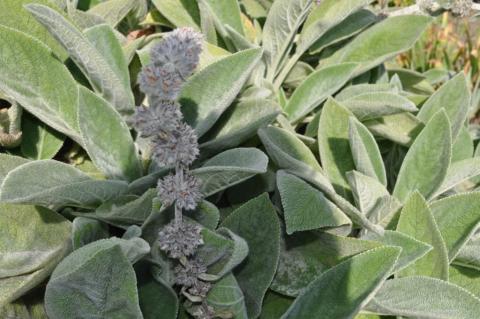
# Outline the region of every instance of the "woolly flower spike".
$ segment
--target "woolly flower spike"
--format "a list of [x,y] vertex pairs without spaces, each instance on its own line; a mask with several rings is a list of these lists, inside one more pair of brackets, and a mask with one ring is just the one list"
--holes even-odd
[[190,310],[191,315],[195,318],[202,319],[210,319],[215,318],[215,312],[213,307],[209,305],[205,302],[204,302],[199,305],[197,305],[193,306],[191,312]]
[[139,85],[142,92],[149,96],[167,100],[175,100],[179,94],[184,81],[179,73],[175,71],[172,67],[166,66],[157,66],[153,64],[149,64],[143,68],[139,75],[138,80]]
[[183,257],[190,256],[194,253],[197,247],[203,244],[201,233],[201,228],[194,224],[188,223],[182,223],[179,228],[175,224],[175,222],[171,222],[164,227],[159,233],[158,238],[160,249],[166,252],[171,258],[178,259]]
[[429,12],[427,11],[432,11],[435,5],[435,1],[433,0],[417,0],[416,3],[421,10],[424,11]]
[[191,75],[199,63],[199,56],[202,50],[202,35],[191,28],[186,27],[174,30],[161,42],[152,48],[151,54],[153,63],[158,66],[168,66],[168,68],[176,71],[184,80]]
[[185,123],[181,123],[174,132],[173,130],[167,134],[159,134],[154,136],[152,141],[154,145],[153,151],[153,155],[155,159],[159,164],[167,166],[179,163],[185,166],[190,165],[196,159],[199,153],[197,137],[193,129]]
[[193,287],[198,284],[199,279],[197,278],[201,275],[206,273],[207,268],[200,259],[193,259],[188,261],[185,265],[180,264],[176,266],[174,270],[175,278],[175,284],[185,287]]
[[192,210],[196,208],[198,202],[202,199],[202,195],[200,191],[200,184],[197,178],[186,171],[178,172],[174,175],[171,174],[158,181],[157,189],[159,197],[163,205],[168,206],[172,205],[174,202],[182,209]]
[[170,132],[175,130],[181,124],[182,114],[179,109],[179,105],[174,102],[160,100],[155,102],[149,107],[141,106],[136,108],[135,112],[130,121],[138,132],[140,133],[142,137],[151,137],[161,132]]
[[473,3],[473,0],[454,0],[452,4],[451,11],[453,15],[461,17],[465,17],[469,15],[471,11]]

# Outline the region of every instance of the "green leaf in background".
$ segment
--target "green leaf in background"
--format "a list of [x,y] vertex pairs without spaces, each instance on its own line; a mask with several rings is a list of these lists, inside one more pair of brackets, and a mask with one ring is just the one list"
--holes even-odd
[[354,71],[357,66],[355,63],[346,63],[326,67],[318,70],[310,75],[294,92],[284,110],[287,114],[290,121],[292,122],[296,122],[320,105],[327,97],[333,94],[341,88],[352,76]]
[[449,260],[452,261],[476,230],[480,220],[480,194],[476,192],[472,193],[466,193],[448,197],[431,203],[430,208],[436,221],[441,234],[445,242],[448,252]]
[[450,164],[452,139],[450,129],[450,123],[445,111],[439,111],[428,123],[415,140],[404,159],[392,194],[404,203],[413,191],[418,190],[425,198],[429,199],[441,185],[447,173],[448,168]]
[[477,318],[480,311],[480,300],[472,294],[466,290],[457,286],[441,280],[427,277],[414,276],[403,278],[390,280],[386,282],[375,296],[372,302],[367,305],[366,310],[379,314],[420,318],[437,319],[472,319]]
[[341,262],[357,254],[382,246],[379,242],[340,236],[323,232],[302,232],[288,236],[284,235],[281,242],[280,258],[277,272],[271,286],[272,290],[287,296],[296,297],[314,280],[322,273]]
[[0,25],[0,40],[3,49],[0,54],[0,90],[16,101],[32,114],[51,127],[67,135],[77,142],[82,143],[78,130],[77,121],[77,84],[63,63],[53,56],[49,48],[33,38],[21,32]]
[[322,317],[329,318],[350,318],[359,312],[362,307],[373,297],[375,293],[388,277],[392,270],[400,253],[400,249],[396,247],[386,247],[382,248],[377,248],[353,257],[327,271],[321,275],[306,288],[282,317],[282,319],[293,318],[297,319]]
[[472,158],[474,153],[474,142],[467,126],[462,125],[458,134],[452,146],[452,163],[463,160]]
[[311,11],[306,21],[300,34],[299,41],[295,54],[295,55],[300,56],[304,53],[329,30],[333,28],[344,20],[353,13],[372,2],[372,0],[324,0]]
[[230,314],[237,319],[248,319],[243,293],[238,284],[234,276],[230,273],[215,283],[209,292],[206,300],[209,305],[213,307],[217,313]]
[[357,70],[360,75],[362,69],[365,71],[395,56],[400,53],[409,49],[417,40],[432,21],[431,17],[416,15],[405,15],[401,16],[391,17],[375,25],[363,32],[348,44],[341,49],[337,51],[332,59],[332,63],[351,62],[362,63],[361,70]]
[[287,310],[292,303],[293,299],[287,297],[268,290],[263,303],[262,312],[260,315],[259,319],[279,319],[283,313]]
[[366,121],[364,123],[372,133],[376,136],[382,137],[404,146],[410,146],[415,138],[424,126],[415,116],[409,113],[402,113],[388,116],[377,119]]
[[239,4],[237,0],[205,0],[215,15],[222,24],[223,26],[228,25],[241,35],[245,34],[241,18],[241,13]]
[[271,126],[258,130],[258,134],[268,153],[274,162],[281,168],[299,170],[313,170],[321,172],[322,170],[314,155],[308,147],[294,134],[284,129],[272,126]]
[[417,116],[422,122],[427,123],[434,115],[443,108],[446,112],[451,122],[452,140],[456,139],[462,126],[465,123],[470,104],[470,91],[467,85],[467,79],[463,72],[461,72],[443,85],[423,104]]
[[72,223],[72,238],[73,250],[80,248],[92,242],[109,237],[108,225],[99,221],[92,219],[81,217],[76,217]]
[[449,168],[446,176],[443,182],[439,188],[434,194],[431,198],[434,198],[443,193],[451,189],[465,181],[469,180],[469,179],[480,175],[480,157],[475,157],[452,163]]
[[237,146],[249,138],[255,135],[258,129],[267,125],[273,121],[280,112],[278,104],[271,100],[267,99],[258,99],[254,99],[242,100],[236,103],[223,114],[215,125],[203,138],[206,142],[201,143],[201,153],[217,151]]
[[121,180],[132,181],[142,176],[142,169],[140,161],[138,157],[136,148],[128,127],[120,115],[113,107],[100,97],[85,88],[80,87],[79,92],[79,99],[78,114],[79,126],[85,148],[90,157],[98,169],[100,170],[108,177]]
[[337,192],[339,194],[347,199],[352,199],[351,190],[346,178],[346,172],[356,169],[349,142],[349,118],[353,115],[350,111],[332,99],[328,99],[323,108],[319,123],[318,138],[319,148],[321,161],[327,175],[329,177]]
[[[112,68],[113,62],[107,62],[112,55],[119,57],[121,53],[123,58],[123,52],[119,43],[114,41],[113,29],[109,35],[108,42],[111,50],[117,50],[117,53],[111,53],[107,56],[103,55],[101,50],[98,50],[92,42],[73,25],[60,14],[54,10],[42,5],[32,4],[25,6],[38,21],[44,25],[49,31],[64,47],[69,52],[70,56],[75,63],[87,77],[95,90],[115,106],[115,108],[121,112],[129,112],[133,111],[134,105],[133,95],[130,87],[130,81],[125,81],[124,74],[118,74],[116,68]],[[107,39],[102,38],[107,36],[104,29],[96,29],[97,35],[102,37],[100,48],[103,50],[106,43]]]
[[344,100],[341,103],[351,111],[358,119],[362,121],[405,112],[416,112],[418,110],[414,103],[409,100],[408,99],[397,94],[386,92],[373,92],[371,93],[363,93]]
[[401,251],[392,273],[395,273],[407,267],[416,261],[424,256],[430,251],[432,250],[432,246],[426,243],[420,241],[410,236],[404,234],[400,232],[389,230],[385,230],[384,235],[379,235],[372,232],[368,232],[366,236],[361,238],[369,240],[377,241],[387,246],[391,246],[400,247]]
[[199,18],[199,14],[197,5],[195,0],[151,0],[154,5],[163,16],[176,27],[191,27],[197,30],[200,30]]
[[195,130],[199,137],[206,133],[215,123],[226,109],[229,107],[244,85],[253,69],[260,59],[262,53],[261,49],[248,49],[234,54],[217,61],[193,75],[181,90],[180,101],[185,119]]
[[137,290],[137,284],[134,270],[118,244],[111,243],[107,240],[95,242],[76,250],[61,262],[53,273],[47,287],[45,297],[46,302],[45,306],[50,319],[55,319],[90,317],[137,319],[143,318],[139,305]]
[[277,184],[281,197],[284,213],[287,234],[291,234],[295,232],[323,228],[335,230],[335,228],[346,228],[346,234],[350,232],[351,221],[340,209],[331,202],[320,192],[296,176],[288,174],[283,171],[278,171],[277,176]]
[[387,181],[385,167],[380,152],[379,148],[373,136],[363,124],[353,117],[350,117],[349,122],[349,140],[352,156],[355,164],[356,170],[363,174],[377,179],[382,184],[386,187]]
[[200,179],[201,183],[201,190],[203,195],[207,197],[241,182],[257,174],[262,174],[267,171],[268,157],[260,150],[252,148],[236,148],[221,153],[205,162],[202,167],[192,170],[192,173]]
[[[367,176],[356,171],[347,172],[347,177],[349,184],[352,189],[354,199],[356,204],[360,211],[368,217],[372,217],[376,209],[383,199],[388,198],[395,200],[395,198],[391,196],[385,186],[378,181],[378,179]],[[400,207],[399,202],[397,207]]]
[[3,181],[9,172],[17,167],[29,162],[29,160],[22,157],[10,155],[2,153],[0,153],[0,163],[3,165],[0,165],[0,186],[3,182]]
[[263,47],[267,55],[268,73],[266,78],[272,82],[280,67],[284,63],[293,44],[294,38],[298,30],[307,17],[311,4],[311,0],[276,0],[273,4],[269,11],[263,30]]
[[152,211],[153,206],[152,202],[157,194],[156,189],[150,189],[139,197],[131,195],[126,195],[110,200],[104,202],[93,212],[80,213],[78,212],[74,214],[77,215],[97,220],[122,228],[126,228],[131,225],[138,224],[142,224],[148,217]]
[[54,157],[63,145],[65,137],[39,121],[30,115],[24,114],[22,118],[22,140],[21,149],[23,156],[33,160],[50,159]]
[[97,206],[101,203],[110,199],[117,197],[126,191],[128,186],[125,182],[119,181],[105,181],[92,179],[87,175],[70,165],[51,160],[43,160],[39,161],[35,161],[24,164],[10,171],[4,179],[0,191],[0,200],[4,202],[23,204],[32,204],[46,206],[72,206],[90,208]]
[[352,99],[359,95],[367,93],[399,93],[399,89],[395,85],[388,83],[377,83],[375,84],[357,84],[348,86],[338,93],[335,97],[336,100],[342,102],[346,100]]
[[235,269],[234,273],[244,294],[247,311],[249,317],[256,317],[260,314],[262,302],[265,294],[273,279],[278,264],[280,244],[280,224],[274,208],[269,199],[268,194],[264,194],[251,200],[243,205],[228,216],[221,225],[229,229],[246,240],[249,248],[249,257],[241,267]]
[[157,319],[160,313],[163,319],[173,319],[177,318],[179,303],[178,298],[175,292],[171,287],[160,281],[157,281],[152,275],[148,262],[140,262],[135,265],[140,308],[144,319]]
[[86,12],[93,14],[100,17],[113,27],[115,27],[133,10],[138,7],[140,1],[136,0],[108,0],[100,3],[91,8]]
[[449,266],[449,282],[465,289],[472,293],[478,298],[480,295],[480,273],[477,269],[473,269],[456,265]]
[[330,29],[319,38],[314,44],[310,46],[309,51],[311,54],[315,54],[319,53],[328,46],[338,43],[351,37],[359,33],[372,24],[378,20],[378,17],[371,11],[367,9],[361,9],[347,17],[333,28]]
[[71,231],[71,223],[60,215],[46,208],[41,207],[0,204],[0,250],[1,254],[0,263],[0,309],[5,304],[18,298],[45,280],[57,265],[71,249],[70,235]]
[[424,198],[417,191],[410,196],[402,210],[397,226],[396,230],[430,245],[434,248],[423,257],[412,265],[402,271],[400,275],[404,277],[416,275],[421,276],[426,276],[446,280],[448,280],[448,267],[449,263],[448,254],[446,246],[436,222]]
[[32,21],[30,13],[23,6],[30,3],[44,4],[43,5],[58,9],[51,0],[2,0],[0,3],[0,21],[1,25],[15,29],[33,37],[41,41],[51,49],[55,55],[57,55],[63,62],[68,56],[68,54],[48,32],[42,25],[34,21]]
[[[128,63],[123,48],[119,42],[118,36],[115,29],[105,24],[100,24],[84,30],[83,33],[88,40],[102,56],[113,72],[118,77],[122,83],[123,87],[126,91],[130,91],[130,83],[131,81],[128,67]],[[118,110],[123,110],[116,104],[112,103]],[[124,101],[125,105],[129,101]]]

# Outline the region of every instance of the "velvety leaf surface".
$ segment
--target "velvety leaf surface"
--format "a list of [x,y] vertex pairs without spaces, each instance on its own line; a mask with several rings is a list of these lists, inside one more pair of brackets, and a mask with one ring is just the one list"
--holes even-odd
[[467,85],[467,80],[463,72],[448,81],[437,90],[422,106],[417,116],[422,122],[427,123],[436,113],[442,109],[446,111],[451,123],[452,135],[453,140],[455,140],[459,133],[461,127],[465,122],[470,103],[470,92]]
[[258,149],[250,148],[238,148],[229,150],[219,154],[205,162],[202,167],[192,170],[192,173],[201,180],[201,190],[204,196],[207,197],[220,191],[237,184],[257,174],[265,173],[267,169],[268,159],[266,155]]
[[139,2],[135,0],[110,0],[99,3],[87,11],[90,13],[100,17],[114,27],[124,19],[127,15],[130,12],[138,6]]
[[158,281],[151,275],[151,271],[148,262],[140,262],[135,265],[139,302],[142,313],[144,319],[157,319],[160,313],[163,319],[173,319],[177,318],[179,303],[178,298],[174,290],[163,282]]
[[0,163],[3,165],[0,165],[0,186],[3,181],[9,172],[17,167],[29,162],[29,160],[19,156],[15,156],[2,153],[0,153]]
[[385,167],[381,155],[380,150],[373,136],[364,125],[353,117],[350,117],[349,122],[349,141],[352,155],[355,165],[357,171],[368,176],[376,178],[380,183],[386,186],[387,182]]
[[96,220],[82,217],[76,217],[72,223],[72,245],[73,251],[95,241],[109,237],[109,233],[107,224],[101,222]]
[[295,232],[323,228],[347,227],[351,225],[350,219],[335,205],[331,202],[319,191],[310,186],[310,185],[294,175],[288,174],[281,170],[277,174],[277,184],[281,197],[284,213],[287,234],[291,234]]
[[105,175],[113,179],[121,180],[132,181],[138,178],[142,175],[142,167],[137,155],[137,151],[132,138],[128,127],[118,112],[107,102],[87,89],[82,87],[79,91],[79,95],[78,118],[80,131],[84,142],[85,148],[93,162]]
[[272,81],[278,70],[279,66],[283,64],[286,55],[292,46],[293,40],[299,28],[306,18],[312,1],[306,0],[281,0],[279,1],[274,1],[269,11],[263,30],[263,47],[269,56],[267,62],[269,69],[269,77]]
[[215,123],[221,115],[231,104],[245,83],[253,69],[260,59],[262,53],[261,49],[251,49],[239,52],[224,58],[208,66],[191,77],[182,89],[180,101],[185,119],[195,130],[199,137],[206,133]]
[[445,242],[448,252],[449,260],[452,261],[477,228],[480,221],[480,193],[465,193],[463,194],[451,196],[431,203],[430,208],[437,223],[441,234]]
[[272,122],[280,112],[278,104],[273,101],[266,99],[255,98],[249,99],[241,100],[233,105],[223,114],[215,125],[203,138],[207,141],[200,144],[201,153],[217,151],[237,146],[249,138],[255,135],[258,129]]
[[417,191],[410,196],[403,208],[398,222],[396,230],[412,237],[418,240],[431,245],[433,249],[420,259],[400,273],[401,276],[411,276],[415,275],[431,277],[446,280],[448,280],[448,268],[449,262],[447,249],[434,217],[429,209],[425,200]]
[[276,275],[272,284],[271,289],[284,295],[295,297],[300,293],[314,280],[322,273],[328,269],[353,256],[371,249],[381,247],[382,243],[369,240],[363,240],[350,237],[337,236],[333,234],[320,232],[302,232],[287,236],[283,236],[281,243],[280,259]]
[[195,29],[200,30],[199,24],[196,18],[199,18],[198,8],[196,8],[196,4],[194,0],[181,1],[173,0],[152,0],[152,2],[155,6],[168,20],[172,24],[177,27],[183,27],[187,26]]
[[367,70],[398,54],[410,48],[432,21],[431,17],[415,15],[404,15],[386,19],[363,32],[347,45],[335,53],[334,63],[347,62],[353,62],[362,63],[362,70]]
[[31,116],[22,115],[22,140],[21,149],[22,155],[30,159],[38,160],[45,159],[50,159],[54,157],[63,145],[65,138],[65,136],[55,131]]
[[[51,160],[44,160],[26,163],[9,172],[2,183],[0,191],[0,199],[4,202],[24,204],[33,204],[47,206],[51,205],[58,206],[94,207],[107,200],[117,197],[126,191],[128,186],[125,182],[115,181],[94,180],[84,173],[70,165]],[[40,179],[42,183],[38,182]]]
[[118,227],[125,228],[133,224],[141,224],[146,220],[152,211],[153,206],[152,202],[157,194],[156,189],[150,189],[141,196],[125,195],[111,200],[105,201],[93,212],[82,213],[78,212],[74,214],[102,221]]
[[233,271],[244,294],[247,311],[249,317],[256,317],[260,314],[262,302],[265,294],[273,279],[276,269],[279,257],[280,242],[280,224],[274,208],[269,199],[266,193],[246,203],[236,210],[225,219],[222,226],[231,230],[246,240],[249,248],[249,254],[244,263]]
[[370,232],[365,236],[363,237],[364,239],[377,241],[387,246],[391,246],[400,247],[401,251],[397,261],[394,268],[392,272],[397,272],[407,267],[416,261],[424,256],[430,251],[432,250],[432,246],[426,243],[420,241],[412,237],[397,231],[385,230],[384,234],[380,235]]
[[441,280],[427,277],[414,276],[387,281],[382,287],[373,300],[365,309],[380,314],[410,317],[417,317],[429,319],[472,319],[477,318],[480,308],[480,300],[472,294],[464,289]]
[[217,311],[221,313],[231,314],[236,319],[248,319],[243,293],[238,284],[234,276],[230,273],[214,284],[207,297],[206,301],[210,305]]
[[377,17],[374,13],[367,9],[361,9],[347,17],[342,21],[334,27],[330,29],[319,38],[314,44],[310,46],[309,51],[310,53],[314,54],[318,53],[322,50],[328,46],[349,38],[357,34],[373,23],[377,21]]
[[[91,84],[105,99],[113,104],[117,110],[127,112],[132,111],[134,106],[133,95],[130,88],[130,81],[126,81],[125,77],[115,72],[118,69],[112,68],[112,64],[106,61],[112,54],[107,57],[102,55],[101,51],[96,49],[95,45],[73,25],[57,12],[43,5],[30,4],[26,7],[32,14],[57,40],[69,53],[71,58],[88,78]],[[118,51],[116,57],[121,55],[124,60],[122,49],[118,42],[114,42],[115,37],[111,34],[109,39],[110,49]],[[97,31],[106,32],[101,29]]]
[[440,111],[430,120],[415,140],[404,159],[394,188],[393,195],[398,198],[401,202],[405,202],[411,193],[417,190],[427,199],[440,187],[447,173],[448,168],[450,164],[451,152],[451,140],[450,124],[447,116],[444,111]]
[[258,134],[268,153],[274,162],[281,168],[300,170],[310,169],[311,170],[322,171],[320,166],[314,155],[308,147],[294,134],[284,129],[271,126],[258,130]]
[[327,175],[333,184],[338,194],[348,199],[352,198],[351,191],[346,178],[346,172],[356,169],[352,154],[349,141],[349,118],[353,115],[350,111],[331,98],[325,104],[321,114],[318,135],[318,141],[321,161]]
[[370,177],[362,174],[356,171],[352,171],[347,174],[347,178],[352,189],[353,195],[357,206],[363,214],[364,213],[367,217],[371,217],[375,209],[379,204],[382,200],[382,198],[394,198],[389,195],[388,191],[383,184],[382,184],[375,178]]
[[346,19],[350,15],[373,1],[371,0],[324,0],[317,5],[310,13],[306,21],[300,34],[299,43],[297,49],[296,54],[302,54],[308,50],[317,40],[329,30],[333,28]]
[[342,101],[342,104],[350,110],[359,120],[364,121],[390,115],[406,112],[416,112],[418,110],[414,103],[406,98],[396,94],[385,92],[374,92],[372,93],[363,93]]
[[57,319],[85,317],[93,318],[97,317],[104,318],[121,318],[130,319],[143,317],[139,306],[135,273],[130,263],[123,253],[119,245],[113,244],[107,240],[94,242],[75,251],[60,263],[53,273],[47,287],[45,296],[48,318]]
[[283,318],[293,318],[297,319],[318,317],[335,318],[350,318],[360,311],[361,307],[368,302],[383,283],[391,272],[399,255],[400,249],[395,247],[387,247],[374,249],[351,258],[327,271],[321,275],[306,288],[282,317]]
[[70,237],[71,233],[71,223],[60,215],[46,208],[30,206],[0,204],[0,307],[5,304],[18,298],[42,282],[48,277],[55,267],[69,251],[71,247]]
[[355,63],[344,63],[323,68],[313,73],[307,78],[302,83],[294,92],[284,110],[287,114],[290,121],[292,122],[296,122],[320,105],[326,98],[340,89],[352,76],[354,71],[357,66]]
[[480,175],[480,157],[475,157],[451,163],[444,180],[439,188],[432,197],[433,198],[451,189],[465,181]]
[[43,5],[58,9],[53,1],[49,0],[3,0],[0,4],[0,20],[2,25],[12,28],[27,34],[41,41],[49,47],[61,60],[65,60],[68,56],[68,54],[48,32],[42,25],[32,20],[31,14],[23,6],[30,3],[44,4]]
[[0,40],[2,47],[0,54],[0,89],[34,115],[51,127],[67,135],[76,141],[82,143],[78,130],[77,117],[77,85],[72,76],[62,62],[55,58],[49,48],[37,40],[19,31],[5,27],[0,26]]

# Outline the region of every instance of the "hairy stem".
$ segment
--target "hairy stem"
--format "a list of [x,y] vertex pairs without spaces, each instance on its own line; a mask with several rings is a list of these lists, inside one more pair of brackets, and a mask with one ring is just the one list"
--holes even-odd
[[[179,229],[182,224],[183,220],[182,209],[179,204],[177,199],[175,203],[175,226]],[[177,162],[176,167],[176,178],[180,180],[177,181],[177,185],[182,185],[183,183],[183,168],[181,164]]]

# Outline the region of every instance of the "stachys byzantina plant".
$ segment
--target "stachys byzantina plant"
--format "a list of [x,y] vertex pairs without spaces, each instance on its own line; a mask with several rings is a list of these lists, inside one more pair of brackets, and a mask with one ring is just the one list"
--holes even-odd
[[[478,282],[478,192],[478,127],[467,122],[474,117],[478,95],[465,76],[441,69],[423,73],[397,68],[390,59],[411,46],[433,19],[424,15],[437,12],[384,8],[369,0],[281,0],[117,1],[0,0],[0,92],[2,109],[20,107],[24,111],[8,122],[21,125],[22,143],[0,153],[0,316],[24,318],[190,318],[386,318],[390,316],[438,318],[476,318],[480,308]],[[455,10],[442,1],[442,10]]]

